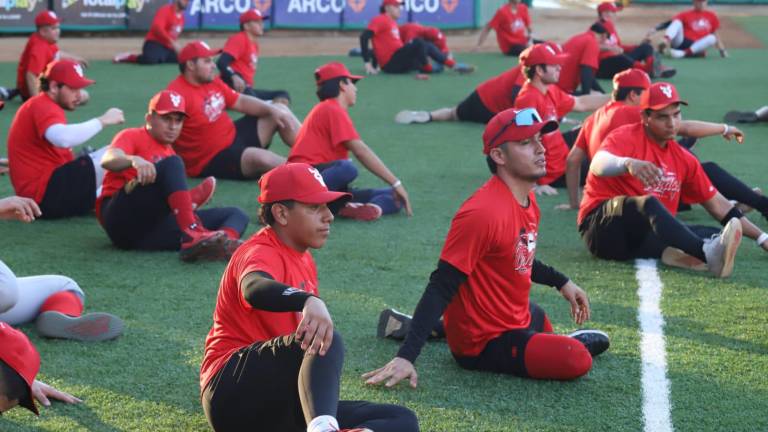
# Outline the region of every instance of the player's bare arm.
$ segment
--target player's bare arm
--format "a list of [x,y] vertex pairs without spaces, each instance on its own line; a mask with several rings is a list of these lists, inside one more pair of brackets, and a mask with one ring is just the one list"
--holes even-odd
[[392,173],[375,153],[361,140],[349,140],[343,144],[349,149],[365,168],[388,184],[393,187],[398,196],[403,202],[408,216],[413,216],[412,208],[408,194],[401,181]]
[[102,168],[114,172],[119,172],[129,168],[134,168],[137,174],[136,179],[141,185],[146,185],[154,183],[156,176],[156,168],[154,164],[136,155],[127,155],[122,149],[116,148],[109,148],[102,157],[101,164]]
[[610,101],[611,96],[607,94],[594,93],[575,97],[575,101],[573,111],[580,112],[586,112],[593,111],[599,108],[605,104]]
[[[718,221],[722,221],[729,213],[734,208],[733,204],[718,192],[710,199],[700,204],[712,217]],[[743,234],[747,237],[757,241],[761,240],[758,245],[767,252],[768,250],[768,238],[763,231],[751,222],[747,217],[742,215],[740,221],[742,226]]]
[[0,199],[0,219],[16,219],[23,222],[31,222],[41,215],[41,210],[34,200],[28,198],[16,196],[9,197]]
[[559,210],[573,210],[579,208],[579,181],[581,174],[581,166],[582,162],[586,156],[586,153],[579,147],[573,146],[570,151],[567,159],[566,174],[565,172],[569,203],[557,205],[555,208]]
[[723,123],[717,123],[694,120],[682,120],[680,124],[679,135],[698,138],[721,135],[725,140],[730,141],[735,139],[737,143],[742,144],[745,137],[744,133],[739,128]]
[[473,46],[473,51],[478,51],[478,50],[482,45],[485,41],[490,32],[491,28],[489,24],[486,24],[482,29],[479,35],[478,40],[475,46],[474,48]]
[[273,118],[280,129],[289,129],[296,132],[300,126],[299,122],[288,109],[269,104],[257,98],[248,95],[240,94],[232,109],[241,113],[253,116],[260,117],[269,116]]
[[37,95],[39,92],[38,83],[38,79],[36,75],[32,73],[27,71],[25,74],[25,78],[28,90],[30,97]]

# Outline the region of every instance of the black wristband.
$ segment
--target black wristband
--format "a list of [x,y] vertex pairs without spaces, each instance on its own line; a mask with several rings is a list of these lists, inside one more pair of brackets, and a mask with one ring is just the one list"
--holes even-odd
[[721,225],[724,226],[733,218],[741,219],[744,215],[743,214],[739,209],[734,206],[729,211],[724,217],[724,218],[720,220]]

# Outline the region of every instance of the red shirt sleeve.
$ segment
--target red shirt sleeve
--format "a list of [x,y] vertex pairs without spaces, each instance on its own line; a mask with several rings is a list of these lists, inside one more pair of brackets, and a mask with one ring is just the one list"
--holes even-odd
[[591,121],[593,117],[588,117],[584,122],[580,130],[574,143],[574,146],[582,150],[586,153],[589,154],[586,137],[589,132],[587,130],[591,130],[593,121]]
[[129,134],[125,133],[131,129],[126,129],[117,134],[110,145],[110,147],[120,149],[125,152],[126,155],[133,155],[137,154],[134,140],[130,139]]
[[604,140],[598,151],[604,150],[616,156],[625,157],[633,157],[633,143],[631,140],[623,139],[621,138],[627,138],[621,134],[614,133],[619,130],[618,129],[609,134]]
[[330,115],[326,117],[329,124],[328,126],[331,132],[331,141],[333,146],[336,146],[348,141],[359,139],[360,137],[354,126],[349,114],[342,109],[329,112]]
[[487,254],[493,244],[491,231],[493,222],[487,213],[477,209],[459,211],[453,220],[441,254],[440,259],[447,262],[466,275],[471,274],[480,258]]
[[697,204],[711,199],[717,192],[717,191],[704,171],[700,163],[693,155],[686,151],[682,151],[684,163],[686,167],[686,175],[681,188],[681,200],[686,203],[691,204]]
[[594,38],[590,38],[586,44],[583,51],[582,56],[580,63],[581,65],[588,66],[594,69],[598,69],[599,65],[599,57],[600,49],[598,41]]
[[378,34],[382,29],[382,25],[383,21],[378,18],[382,15],[379,15],[370,21],[368,26],[367,29],[372,31],[374,34]]
[[527,28],[531,28],[531,21],[528,8],[525,4],[521,3],[520,3],[518,8],[518,12],[525,24]]
[[41,74],[44,70],[47,65],[48,58],[47,54],[44,50],[42,45],[36,45],[34,49],[29,53],[29,59],[27,64],[27,68],[26,72],[29,72],[37,76]]
[[[521,91],[515,101],[515,109],[530,108],[534,108],[538,111],[541,111],[538,105],[538,99],[535,95],[533,91],[522,92]],[[541,115],[541,112],[538,113]]]
[[552,96],[555,103],[555,108],[557,112],[558,118],[564,117],[567,113],[571,112],[575,104],[575,97],[565,92],[561,89],[554,85],[548,86],[548,92],[553,92]]
[[258,252],[251,255],[243,264],[242,271],[237,275],[239,298],[241,305],[249,310],[254,308],[244,299],[240,286],[242,281],[247,275],[256,272],[263,272],[269,274],[276,282],[284,281],[286,277],[286,272],[285,265],[276,252],[270,248],[263,246],[259,246]]
[[[496,11],[496,12],[489,23],[488,24],[489,27],[495,29],[493,30],[498,30],[501,18],[502,10],[501,8]],[[507,6],[503,6],[501,7],[505,7]]]
[[719,19],[715,13],[711,12],[710,13],[711,17],[712,31],[713,32],[717,31],[720,27],[720,23]]
[[63,110],[51,109],[47,109],[42,112],[36,112],[34,116],[32,116],[36,131],[39,137],[44,139],[44,134],[49,127],[56,124],[67,124],[66,116]]

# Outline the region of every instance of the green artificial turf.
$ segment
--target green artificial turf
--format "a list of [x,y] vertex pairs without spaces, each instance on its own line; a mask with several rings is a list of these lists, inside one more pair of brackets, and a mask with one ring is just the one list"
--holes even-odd
[[[542,215],[537,256],[570,276],[590,294],[593,311],[592,327],[603,329],[613,337],[611,349],[595,361],[592,372],[575,382],[543,382],[461,370],[453,361],[444,342],[429,343],[417,363],[420,384],[416,391],[402,386],[388,390],[365,387],[358,375],[385,364],[397,350],[396,343],[375,339],[376,318],[383,307],[412,311],[436,262],[450,219],[460,203],[490,176],[481,153],[482,126],[471,124],[396,125],[392,117],[402,108],[435,108],[459,103],[476,84],[514,64],[514,60],[494,54],[460,55],[459,59],[479,65],[478,73],[466,77],[445,73],[423,82],[408,76],[378,76],[362,80],[352,116],[362,137],[400,178],[412,197],[415,215],[387,217],[373,223],[336,221],[326,247],[316,252],[321,290],[348,348],[341,392],[344,398],[401,403],[417,411],[424,431],[637,431],[643,429],[635,270],[632,263],[601,262],[591,258],[577,235],[574,212],[556,212],[552,207],[566,201],[565,194],[539,199]],[[18,408],[0,417],[0,430],[188,431],[208,429],[199,401],[198,372],[205,336],[208,332],[223,263],[182,264],[175,253],[126,252],[113,248],[93,216],[67,220],[0,223],[0,258],[19,275],[64,274],[77,280],[87,293],[86,311],[110,311],[126,320],[126,335],[113,342],[90,344],[40,339],[32,326],[22,326],[43,356],[40,378],[85,400],[79,406],[54,405],[37,418]],[[734,276],[724,281],[693,273],[667,269],[659,271],[665,285],[662,309],[665,316],[673,423],[676,430],[768,431],[768,285],[764,273],[768,256],[747,239],[740,250]],[[673,81],[690,106],[684,110],[684,118],[719,121],[728,109],[752,109],[768,103],[765,71],[768,67],[768,50],[730,50],[731,59],[668,61],[680,71]],[[148,99],[178,73],[174,66],[142,67],[95,62],[87,72],[95,81],[91,103],[68,116],[71,122],[88,119],[115,105],[125,111],[128,126],[140,126]],[[745,126],[747,141],[740,146],[715,137],[701,140],[696,151],[702,160],[714,160],[750,184],[767,190],[768,124]],[[312,70],[327,60],[344,60],[354,72],[363,72],[360,59],[311,57],[262,59],[257,85],[290,90],[296,114],[303,118],[315,102]],[[256,183],[221,181],[211,205],[240,205],[254,220],[247,233],[256,231]],[[552,288],[534,287],[531,298],[545,308],[559,332],[574,330],[566,303]],[[766,18],[746,18],[739,21],[766,41]],[[715,224],[700,207],[680,216],[688,222]],[[19,102],[11,102],[0,114],[0,130],[6,130]],[[111,126],[88,144],[105,146],[119,129]],[[358,186],[381,186],[381,182],[362,169]],[[13,194],[7,175],[0,178],[0,197]],[[15,64],[0,64],[0,76],[15,77]],[[287,149],[277,140],[272,147],[284,155]],[[766,221],[753,212],[753,219],[768,230]]]

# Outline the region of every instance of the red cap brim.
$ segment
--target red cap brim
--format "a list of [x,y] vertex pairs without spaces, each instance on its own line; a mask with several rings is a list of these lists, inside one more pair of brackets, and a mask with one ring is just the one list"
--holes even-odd
[[164,115],[174,113],[178,113],[184,115],[185,117],[189,117],[189,116],[186,112],[177,110],[161,110],[153,109],[152,111],[160,115]]
[[76,89],[81,89],[89,86],[95,83],[95,81],[90,79],[82,78],[83,79],[79,79],[77,82],[71,83],[63,83],[66,85],[71,88]]
[[687,106],[688,106],[688,102],[681,100],[676,100],[674,101],[668,101],[661,104],[659,104],[651,106],[644,106],[640,108],[644,109],[648,109],[656,111],[659,110],[663,109],[670,105],[675,104],[681,104]]
[[297,196],[293,199],[296,201],[309,204],[324,204],[332,202],[342,198],[349,197],[351,198],[352,194],[344,192],[325,191],[321,192],[317,192],[302,196]]

